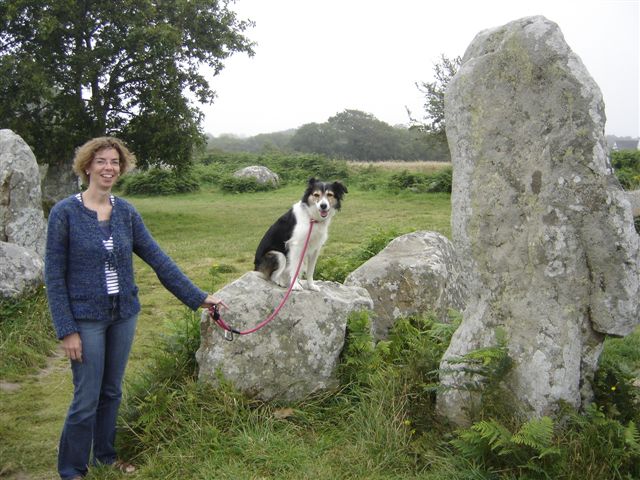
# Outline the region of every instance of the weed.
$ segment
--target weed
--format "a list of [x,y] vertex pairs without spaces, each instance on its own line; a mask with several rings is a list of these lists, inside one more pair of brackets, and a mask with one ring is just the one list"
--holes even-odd
[[593,384],[596,401],[607,413],[612,418],[618,419],[621,423],[626,423],[632,420],[640,424],[640,388],[638,380],[640,376],[640,331],[636,331],[624,338],[606,338],[604,349]]

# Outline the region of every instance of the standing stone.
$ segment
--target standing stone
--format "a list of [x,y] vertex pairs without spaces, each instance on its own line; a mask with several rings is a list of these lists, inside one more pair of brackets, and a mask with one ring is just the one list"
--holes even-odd
[[398,318],[429,313],[434,313],[439,321],[449,323],[449,309],[461,310],[465,307],[466,287],[462,278],[461,265],[452,243],[444,236],[436,232],[420,231],[400,236],[393,240],[379,253],[370,259],[349,275],[345,281],[345,285],[363,287],[368,291],[374,302],[374,316],[372,320],[373,337],[378,340],[387,338],[389,330]]
[[[560,399],[578,408],[592,399],[591,383],[605,334],[626,335],[639,323],[639,238],[634,229],[629,202],[612,175],[604,134],[605,114],[601,92],[581,61],[568,47],[558,26],[543,17],[529,17],[478,34],[465,53],[460,70],[449,85],[445,100],[447,133],[454,168],[452,200],[452,237],[469,274],[470,295],[461,326],[455,333],[440,367],[457,370],[449,361],[474,350],[496,344],[496,332],[503,331],[515,366],[506,383],[530,417],[552,412]],[[475,397],[459,388],[467,379],[460,371],[441,375],[444,387],[454,387],[438,397],[439,411],[456,423],[468,422],[464,410]]]
[[[196,356],[199,366],[199,380],[218,385],[220,374],[246,395],[266,401],[298,402],[312,393],[338,387],[336,371],[345,339],[347,319],[351,312],[371,309],[373,305],[367,291],[361,288],[344,286],[336,282],[315,282],[321,291],[293,291],[285,305],[271,322],[254,333],[237,337],[232,341],[226,341],[222,329],[209,319],[204,311],[201,322],[201,344]],[[240,331],[253,328],[269,316],[285,295],[286,290],[262,278],[258,272],[250,272],[216,292],[216,296],[232,307],[222,312],[223,321]]]
[[46,236],[46,225],[42,209],[39,170],[35,157],[27,144],[20,137],[10,130],[0,130],[0,241],[19,245],[35,251],[39,256],[44,256]]

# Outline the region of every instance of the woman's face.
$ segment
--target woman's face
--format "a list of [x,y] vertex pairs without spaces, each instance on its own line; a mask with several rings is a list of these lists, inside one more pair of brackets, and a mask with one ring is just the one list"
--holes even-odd
[[89,177],[89,185],[105,189],[111,189],[117,180],[120,173],[120,159],[118,151],[112,148],[106,148],[96,152],[92,161],[87,170]]

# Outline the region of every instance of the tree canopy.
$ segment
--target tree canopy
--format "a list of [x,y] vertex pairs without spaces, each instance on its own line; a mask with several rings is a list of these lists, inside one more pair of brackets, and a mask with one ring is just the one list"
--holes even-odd
[[395,160],[443,160],[442,151],[431,147],[424,140],[425,133],[409,130],[405,127],[394,127],[378,119],[371,114],[356,110],[347,109],[333,116],[323,123],[311,123],[301,126],[295,133],[289,143],[290,148],[297,151],[319,153],[330,157],[366,161]]
[[215,96],[208,79],[202,73],[202,67],[208,67],[213,77],[223,69],[225,59],[237,51],[253,55],[253,43],[242,34],[254,23],[239,19],[229,8],[230,0],[122,0],[118,1],[18,0],[1,0],[0,5],[0,119],[3,128],[11,128],[23,137],[34,150],[38,158],[51,163],[60,162],[70,157],[75,147],[92,137],[108,134],[120,136],[131,144],[142,166],[161,162],[179,167],[189,164],[193,147],[205,141],[200,125],[202,115],[196,104],[212,102]]

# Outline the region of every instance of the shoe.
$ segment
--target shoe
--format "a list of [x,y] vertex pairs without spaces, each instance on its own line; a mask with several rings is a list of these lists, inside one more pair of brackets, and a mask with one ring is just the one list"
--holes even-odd
[[116,460],[112,465],[112,467],[116,469],[125,474],[131,474],[136,472],[136,467],[132,464],[122,460]]

